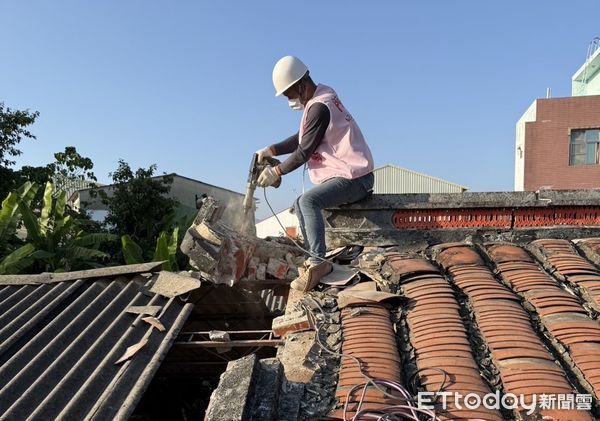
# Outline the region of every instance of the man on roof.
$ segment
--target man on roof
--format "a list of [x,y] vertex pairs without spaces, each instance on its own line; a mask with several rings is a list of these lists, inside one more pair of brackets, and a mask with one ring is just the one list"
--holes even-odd
[[257,152],[259,163],[266,157],[290,154],[288,158],[279,165],[265,167],[258,180],[258,185],[262,187],[271,186],[282,176],[306,164],[311,181],[315,187],[298,197],[294,204],[304,241],[304,247],[309,253],[300,276],[290,286],[302,291],[312,290],[324,276],[332,271],[332,264],[325,259],[326,248],[323,209],[355,202],[365,198],[372,190],[374,182],[373,170],[374,166],[370,150],[357,124],[334,90],[322,84],[315,84],[311,78],[307,66],[298,58],[286,55],[275,64],[272,77],[277,96],[283,95],[287,97],[290,108],[302,112],[299,131],[281,142],[266,147]]

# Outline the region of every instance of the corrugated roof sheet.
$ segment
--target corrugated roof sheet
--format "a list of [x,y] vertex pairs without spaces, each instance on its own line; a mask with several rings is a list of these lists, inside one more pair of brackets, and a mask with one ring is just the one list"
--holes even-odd
[[[0,286],[0,420],[95,419],[127,419],[133,410],[193,308],[193,304],[186,304],[177,298],[170,299],[147,292],[153,279],[139,275],[125,275],[120,277],[36,285],[12,285]],[[142,315],[131,314],[124,311],[130,306],[158,305],[163,307],[157,317],[166,327],[166,332],[159,332],[140,319]],[[127,348],[147,338],[147,343],[131,360],[115,365]]]
[[438,178],[404,168],[388,164],[374,170],[375,177],[374,192],[376,194],[424,193],[460,193],[469,189],[467,187]]

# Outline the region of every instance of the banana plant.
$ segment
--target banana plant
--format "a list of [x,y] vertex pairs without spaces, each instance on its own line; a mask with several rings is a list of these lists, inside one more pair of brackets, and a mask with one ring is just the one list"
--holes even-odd
[[[54,272],[104,266],[100,263],[111,256],[98,249],[102,243],[115,240],[117,236],[105,233],[87,233],[83,228],[82,221],[70,215],[66,215],[67,204],[66,192],[62,189],[55,195],[52,183],[48,182],[45,187],[42,206],[38,217],[30,205],[37,189],[36,185],[24,186],[15,199],[11,192],[3,203],[2,216],[6,218],[0,226],[0,231],[4,226],[7,234],[15,225],[14,216],[18,210],[20,221],[28,232],[23,245],[15,250],[0,261],[0,274],[19,273],[27,270],[46,271]],[[17,211],[13,210],[16,202]],[[6,201],[6,211],[3,209]]]
[[[179,228],[175,227],[170,237],[166,231],[161,232],[156,242],[155,252],[151,261],[163,261],[163,269],[169,271],[174,271],[178,269],[176,258],[179,232]],[[126,264],[136,264],[145,262],[142,249],[128,234],[121,237],[122,251]]]
[[0,252],[5,253],[8,249],[8,244],[10,240],[14,238],[17,229],[20,222],[20,215],[18,207],[19,202],[23,202],[29,206],[37,191],[37,186],[30,182],[26,182],[16,191],[8,193],[10,194],[2,201],[2,207],[0,210]]

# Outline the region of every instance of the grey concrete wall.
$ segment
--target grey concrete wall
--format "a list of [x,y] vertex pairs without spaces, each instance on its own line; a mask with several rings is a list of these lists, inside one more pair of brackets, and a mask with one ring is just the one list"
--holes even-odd
[[485,208],[506,207],[572,206],[600,206],[600,189],[583,189],[581,190],[542,190],[538,193],[530,191],[524,192],[475,192],[453,193],[432,193],[373,195],[366,199],[354,204],[333,208],[345,211],[360,210],[407,209],[435,209],[481,207]]

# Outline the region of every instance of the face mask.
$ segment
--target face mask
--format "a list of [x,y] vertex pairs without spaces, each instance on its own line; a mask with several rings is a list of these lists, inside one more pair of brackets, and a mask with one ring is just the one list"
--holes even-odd
[[301,81],[298,85],[298,93],[299,93],[298,97],[294,99],[288,100],[288,104],[291,109],[296,111],[300,111],[304,109],[304,106],[301,101],[303,84]]
[[296,111],[300,111],[304,109],[304,105],[301,103],[299,98],[294,99],[288,100],[288,104],[291,109]]

